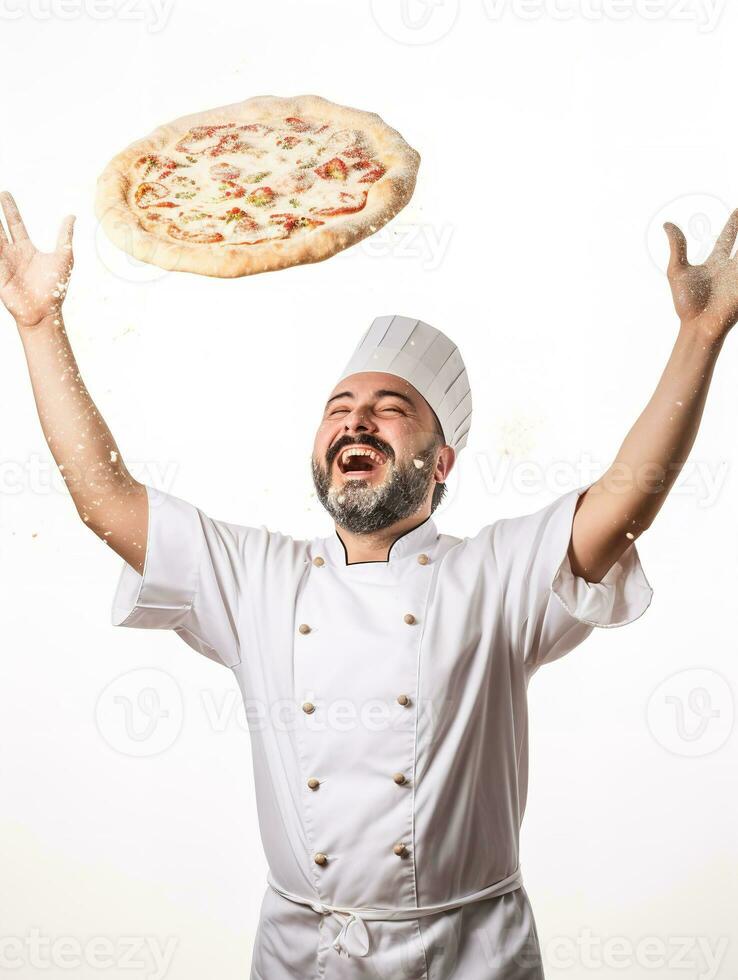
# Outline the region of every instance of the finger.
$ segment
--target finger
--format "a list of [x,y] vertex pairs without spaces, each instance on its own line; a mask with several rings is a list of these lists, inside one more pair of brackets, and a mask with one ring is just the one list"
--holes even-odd
[[73,231],[75,219],[75,215],[68,215],[62,222],[58,234],[56,248],[57,251],[65,250],[71,252],[72,244]]
[[4,212],[13,243],[30,238],[28,234],[15,201],[11,194],[6,191],[0,192],[0,203]]
[[670,222],[665,222],[664,227],[669,240],[670,250],[670,257],[668,270],[670,273],[681,268],[685,268],[689,266],[687,255],[687,244],[685,236],[678,226]]
[[2,221],[0,221],[0,251],[3,246],[9,244],[8,238]]
[[708,260],[717,258],[718,259],[729,260],[738,235],[738,209],[735,209],[725,225],[716,242],[715,246]]

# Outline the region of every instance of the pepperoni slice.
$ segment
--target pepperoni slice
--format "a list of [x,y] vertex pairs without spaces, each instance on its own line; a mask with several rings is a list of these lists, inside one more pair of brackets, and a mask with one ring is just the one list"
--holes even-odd
[[222,180],[220,183],[220,188],[222,193],[218,200],[225,200],[229,198],[237,199],[245,196],[246,192],[245,188],[232,180]]
[[250,245],[257,245],[265,242],[282,240],[287,238],[289,233],[281,226],[275,223],[271,223],[263,226],[256,225],[254,230],[245,234],[240,240],[233,240],[231,244]]
[[277,193],[287,195],[301,194],[305,192],[315,183],[316,177],[312,171],[306,170],[299,170],[283,175],[273,182],[273,187]]
[[207,150],[207,156],[214,157],[227,153],[249,152],[254,149],[250,143],[242,141],[239,137],[237,133],[230,133],[222,136],[216,146],[212,147]]
[[228,129],[233,127],[233,123],[227,123],[225,124],[211,124],[193,127],[190,131],[190,134],[196,139],[201,139],[212,136],[215,133],[224,129]]
[[344,157],[354,159],[358,158],[360,159],[365,157],[367,149],[364,145],[359,145],[342,151]]
[[323,216],[335,216],[355,213],[362,210],[365,207],[368,194],[368,191],[363,191],[359,196],[341,191],[340,198],[341,203],[337,206],[320,209],[310,209],[312,213]]
[[247,200],[252,206],[261,207],[269,206],[273,201],[276,195],[270,186],[260,186],[253,190],[248,196]]
[[[360,161],[361,163],[365,163],[370,169],[359,179],[359,183],[372,183],[376,181],[386,173],[386,169],[383,164],[375,160],[373,161]],[[359,169],[366,169],[366,167],[362,167]],[[358,163],[353,166],[358,167]]]
[[308,132],[313,128],[309,123],[298,117],[286,117],[284,121],[296,132]]
[[199,230],[189,231],[182,229],[172,221],[167,228],[167,233],[172,237],[178,240],[196,243],[215,243],[224,241],[224,237],[214,226],[206,226]]
[[284,149],[291,149],[302,142],[302,139],[293,135],[287,135],[278,138],[275,144]]
[[296,229],[306,229],[311,230],[314,228],[325,224],[325,222],[310,218],[306,216],[289,213],[274,213],[270,215],[270,219],[273,223],[281,225],[289,235]]
[[159,171],[157,176],[159,180],[163,180],[173,172],[180,166],[178,162],[168,157],[155,154],[148,154],[139,158],[136,162],[136,167],[145,167],[143,175],[143,179],[147,177],[155,170]]
[[265,136],[273,132],[273,127],[259,123],[254,123],[252,124],[246,124],[238,127],[239,130],[247,133]]
[[250,215],[239,207],[232,207],[225,215],[224,220],[228,223],[234,222],[234,229],[240,234],[244,234],[256,231],[260,227],[257,221]]
[[241,169],[233,164],[225,162],[210,165],[209,172],[210,176],[217,180],[230,181],[236,180],[241,175]]
[[156,182],[144,182],[138,186],[134,196],[135,202],[140,208],[145,209],[151,207],[177,207],[178,205],[173,202],[163,200],[169,194],[169,189],[163,184]]
[[196,155],[204,153],[208,150],[218,146],[223,135],[220,131],[232,128],[232,124],[224,124],[215,126],[195,126],[177,143],[175,148],[179,151],[187,154]]
[[348,174],[348,169],[344,161],[337,157],[335,157],[319,167],[315,168],[315,173],[322,178],[328,180],[335,180],[346,181]]
[[351,158],[366,157],[370,155],[366,143],[366,138],[363,132],[359,130],[344,129],[335,131],[328,140],[326,146],[329,152],[335,153],[339,153],[343,156]]

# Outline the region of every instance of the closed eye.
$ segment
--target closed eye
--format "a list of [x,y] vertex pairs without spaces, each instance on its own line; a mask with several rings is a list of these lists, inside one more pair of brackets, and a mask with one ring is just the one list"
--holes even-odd
[[[406,413],[402,406],[392,405],[378,407],[376,411],[380,413],[397,413],[405,415]],[[328,411],[326,417],[330,418],[350,413],[351,409],[348,407],[337,406]]]
[[[377,410],[381,411],[393,411],[402,412],[403,410],[398,406],[385,406]],[[340,413],[344,413],[350,411],[348,408],[335,408],[330,411],[329,414],[332,415]]]

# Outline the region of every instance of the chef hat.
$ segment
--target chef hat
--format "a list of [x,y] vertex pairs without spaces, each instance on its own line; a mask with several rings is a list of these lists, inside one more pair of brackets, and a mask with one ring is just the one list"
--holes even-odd
[[341,380],[355,373],[371,371],[393,374],[409,382],[425,399],[435,413],[441,425],[446,443],[459,452],[466,443],[471,422],[472,402],[469,382],[464,363],[456,345],[439,330],[420,320],[396,315],[376,318],[363,336],[341,376]]

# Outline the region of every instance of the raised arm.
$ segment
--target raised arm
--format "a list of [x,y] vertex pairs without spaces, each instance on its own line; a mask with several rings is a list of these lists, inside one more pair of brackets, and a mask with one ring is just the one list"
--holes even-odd
[[61,225],[55,251],[46,254],[33,246],[12,195],[3,191],[0,200],[8,228],[7,234],[0,221],[0,299],[15,319],[23,345],[43,433],[83,522],[141,574],[143,570],[146,548],[148,509],[146,488],[128,473],[113,437],[82,380],[63,324],[62,307],[73,265],[72,238],[74,218],[69,215]]
[[612,465],[579,499],[568,556],[573,572],[591,582],[599,582],[626,549],[652,523],[691,451],[700,423],[715,364],[727,334],[738,318],[738,259],[730,257],[738,234],[738,211],[733,212],[706,263],[692,267],[687,258],[687,244],[681,229],[669,222],[665,226],[671,249],[668,277],[680,326],[674,347],[653,396],[629,432]]

